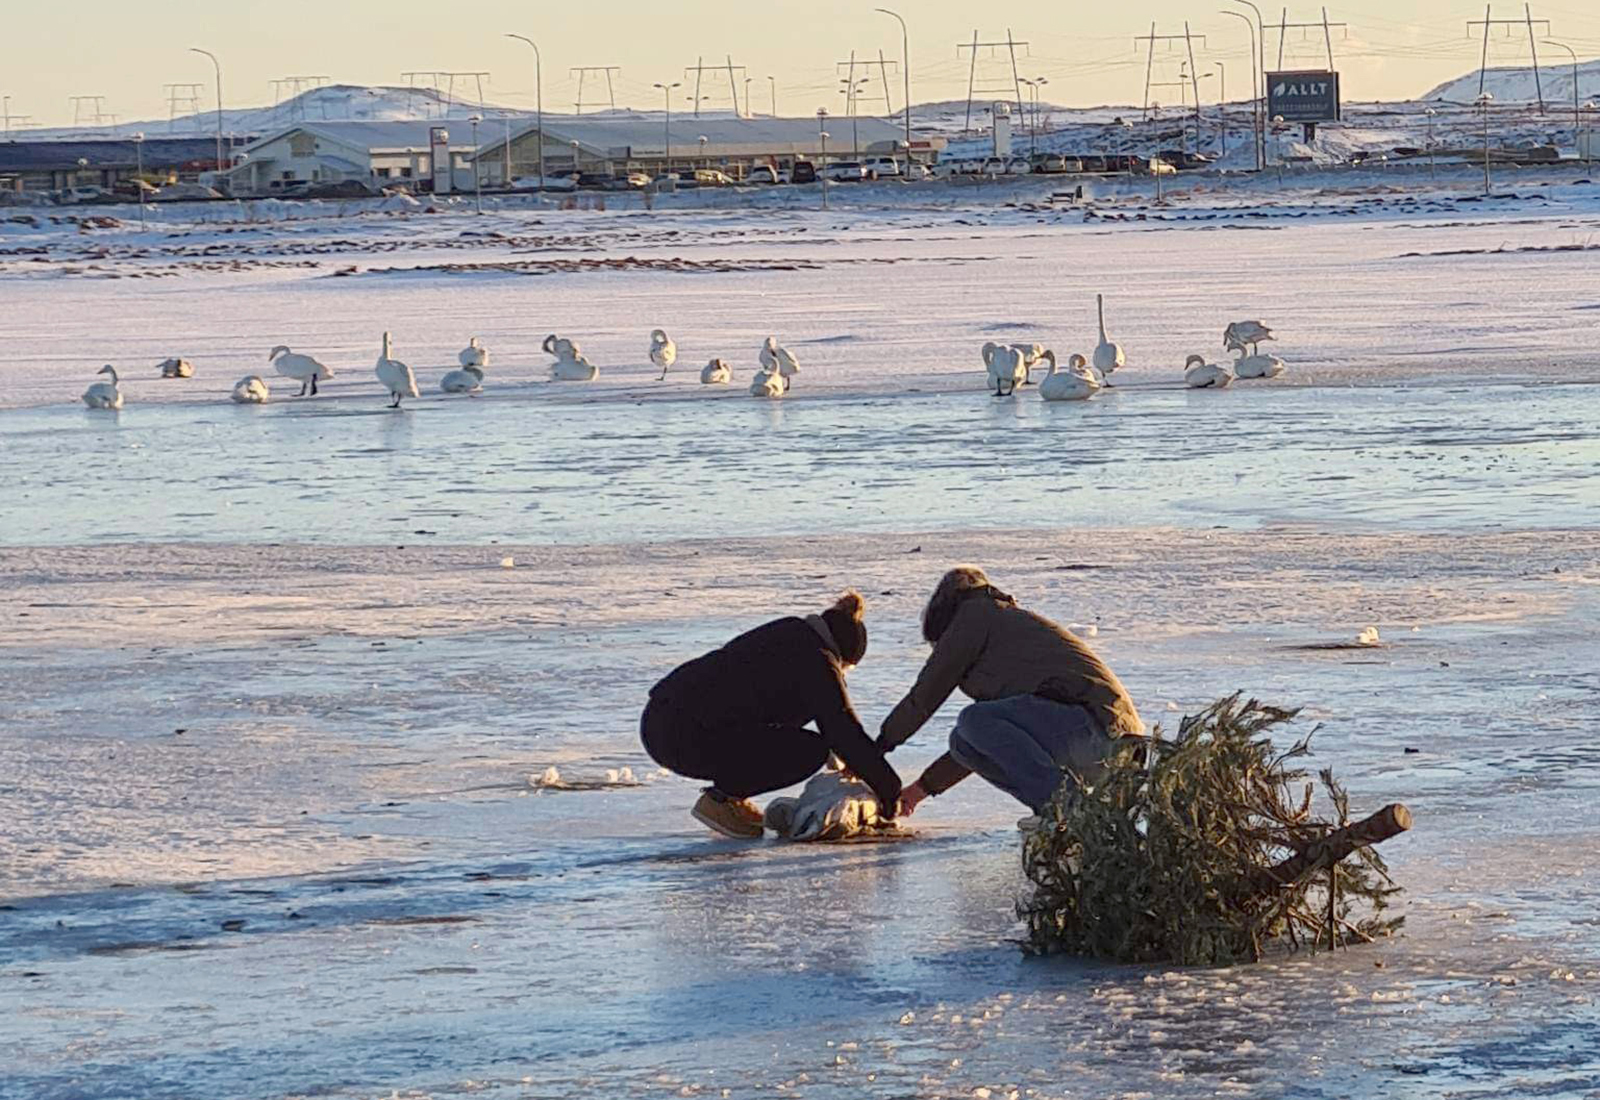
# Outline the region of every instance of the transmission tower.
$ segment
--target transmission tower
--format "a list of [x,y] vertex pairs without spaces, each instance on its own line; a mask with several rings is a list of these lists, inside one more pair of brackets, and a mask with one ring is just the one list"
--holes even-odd
[[697,66],[685,67],[684,71],[686,80],[691,72],[695,76],[695,88],[692,101],[694,105],[693,113],[697,118],[700,112],[702,76],[708,72],[727,72],[730,84],[731,100],[735,116],[742,117],[743,113],[740,108],[737,78],[746,72],[746,67],[733,65],[731,55],[727,55],[727,64],[720,66],[708,66],[703,63],[703,57],[697,57]]
[[1135,37],[1136,46],[1143,41],[1147,46],[1147,70],[1142,118],[1148,118],[1150,102],[1149,92],[1152,87],[1171,86],[1172,82],[1162,82],[1152,83],[1154,51],[1156,42],[1184,42],[1186,50],[1190,81],[1193,87],[1197,109],[1199,100],[1198,78],[1195,72],[1193,44],[1197,37],[1204,47],[1206,43],[1206,35],[1192,35],[1186,20],[1184,34],[1158,34],[1154,21],[1149,34]]
[[[885,117],[893,114],[889,90],[888,75],[890,71],[897,71],[898,65],[893,61],[886,61],[880,49],[876,61],[856,58],[856,51],[852,50],[850,58],[846,61],[836,62],[836,71],[844,73],[848,91],[847,108],[851,115],[858,113],[860,102],[864,99],[874,103],[882,99]],[[882,93],[865,94],[857,89],[871,83],[870,74],[873,70],[878,70],[882,83]],[[857,77],[858,69],[864,74],[864,79]]]
[[443,96],[442,114],[447,118],[454,101],[454,90],[456,79],[476,81],[477,99],[480,111],[483,107],[483,81],[491,75],[488,71],[413,71],[400,74],[408,81],[408,103],[407,114],[411,113],[412,96],[417,89],[416,84],[417,77],[431,80],[436,102],[439,96]]
[[1336,27],[1342,29],[1344,38],[1348,38],[1348,24],[1343,22],[1328,22],[1327,9],[1323,6],[1321,22],[1288,22],[1286,8],[1279,24],[1266,24],[1264,29],[1277,29],[1279,33],[1278,70],[1282,72],[1284,63],[1284,48],[1285,32],[1289,29],[1301,29],[1305,31],[1318,28],[1323,29],[1324,33],[1328,70],[1333,70],[1334,62],[1331,41],[1331,28]]
[[1535,19],[1531,16],[1531,4],[1525,3],[1525,15],[1523,19],[1492,19],[1492,6],[1486,4],[1485,19],[1469,21],[1468,28],[1470,35],[1472,27],[1482,24],[1483,28],[1483,49],[1480,70],[1479,96],[1484,93],[1490,26],[1507,26],[1507,38],[1511,36],[1511,27],[1525,25],[1528,32],[1540,114],[1545,111],[1534,30],[1534,24],[1541,24],[1547,37],[1551,32],[1549,20]]
[[614,74],[620,73],[620,67],[614,66],[584,66],[571,68],[568,74],[577,76],[578,84],[576,106],[576,113],[581,115],[584,107],[584,95],[585,77],[592,75],[603,75],[606,85],[609,108],[612,112],[616,111],[613,81]]
[[[979,32],[974,30],[972,42],[957,44],[958,56],[962,50],[970,50],[969,77],[965,129],[970,131],[973,98],[978,93],[998,94],[1002,91],[1010,91],[1020,116],[1022,112],[1022,101],[1020,77],[1017,65],[1017,47],[1023,48],[1026,57],[1029,42],[1015,40],[1009,27],[1006,40],[984,42],[979,40]],[[1009,86],[1000,78],[987,78],[984,85],[978,84],[977,71],[980,50],[987,49],[989,58],[999,58],[998,50],[1003,47],[1007,51],[1011,72]]]
[[169,101],[169,134],[175,130],[175,121],[181,110],[186,116],[198,114],[201,109],[201,93],[206,85],[200,84],[170,83],[162,85]]
[[[84,125],[86,113],[88,117],[88,124],[95,126],[103,125],[106,115],[103,110],[103,103],[106,97],[99,95],[79,95],[69,97],[69,101],[72,105],[74,110],[74,126]],[[86,111],[85,104],[92,105]]]

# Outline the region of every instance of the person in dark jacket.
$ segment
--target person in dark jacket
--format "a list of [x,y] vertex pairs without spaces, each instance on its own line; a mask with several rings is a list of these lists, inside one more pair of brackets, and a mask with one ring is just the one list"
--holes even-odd
[[1019,607],[1011,596],[993,586],[982,569],[964,565],[944,574],[923,613],[923,637],[934,647],[914,685],[882,724],[878,745],[888,752],[906,741],[933,716],[957,688],[975,701],[960,712],[946,752],[904,791],[898,813],[908,816],[925,797],[938,795],[974,771],[1039,814],[1068,774],[1093,782],[1120,737],[1141,735],[1144,727],[1131,698],[1116,675],[1087,644],[1047,618]]
[[651,758],[671,772],[711,782],[690,813],[715,831],[740,839],[762,836],[762,812],[749,801],[751,796],[797,784],[820,770],[832,752],[874,791],[884,815],[893,818],[901,791],[901,781],[864,729],[851,704],[845,682],[846,670],[860,662],[867,648],[863,597],[851,590],[820,615],[781,618],[740,635],[716,650],[683,664],[654,686],[641,720],[641,739]]

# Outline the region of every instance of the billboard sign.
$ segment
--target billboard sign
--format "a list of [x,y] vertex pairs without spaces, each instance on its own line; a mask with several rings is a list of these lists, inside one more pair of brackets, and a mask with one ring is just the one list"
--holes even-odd
[[1339,121],[1340,117],[1340,96],[1339,73],[1330,71],[1296,71],[1267,73],[1268,101],[1267,118],[1281,117],[1286,122],[1307,123]]

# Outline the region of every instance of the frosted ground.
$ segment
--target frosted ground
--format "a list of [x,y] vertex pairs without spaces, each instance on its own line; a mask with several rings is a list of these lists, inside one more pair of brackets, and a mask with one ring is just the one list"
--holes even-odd
[[[839,1096],[1591,1096],[1600,1086],[1600,931],[1592,907],[1600,652],[1595,235],[1600,193],[1570,173],[1516,177],[1479,202],[1465,173],[1432,192],[1415,173],[1224,190],[1203,181],[1167,208],[1104,184],[1090,210],[1048,206],[1048,180],[986,190],[858,188],[823,215],[805,190],[760,198],[681,196],[656,211],[503,207],[363,213],[354,208],[167,208],[144,231],[0,222],[6,361],[0,365],[0,582],[7,594],[0,686],[0,1094],[6,1097]],[[979,560],[1029,603],[1092,632],[1151,720],[1165,723],[1234,688],[1307,708],[1320,764],[1335,766],[1362,807],[1406,800],[1418,828],[1387,846],[1410,916],[1399,938],[1373,947],[1226,970],[1141,969],[1023,958],[1015,947],[1016,807],[974,781],[925,807],[903,843],[808,849],[715,841],[686,816],[694,785],[659,773],[641,753],[633,727],[647,685],[678,660],[778,611],[809,608],[848,583],[867,593],[873,649],[852,687],[874,726],[921,662],[915,614],[940,569]],[[1063,353],[1092,346],[1095,291],[1133,363],[1116,391],[1079,407],[986,397],[975,349],[986,339],[1038,339]],[[1181,389],[1184,354],[1217,355],[1225,320],[1257,314],[1280,330],[1289,376],[1217,394]],[[369,370],[385,327],[428,391],[474,333],[495,355],[482,398],[425,397],[390,413]],[[339,372],[320,399],[236,409],[224,395],[277,342],[318,354]],[[799,353],[805,373],[780,405],[698,386],[691,371],[718,354],[746,381],[769,331]],[[576,336],[605,373],[593,386],[546,383],[538,342],[550,330]],[[128,406],[117,416],[89,413],[75,398],[105,361],[123,367]],[[656,324],[677,337],[683,369],[658,384],[642,353]],[[945,715],[904,751],[907,775],[934,756]],[[1370,624],[1389,644],[1363,651],[1319,649]],[[178,353],[197,362],[194,380],[160,381],[153,364]],[[552,765],[573,790],[539,785]]]

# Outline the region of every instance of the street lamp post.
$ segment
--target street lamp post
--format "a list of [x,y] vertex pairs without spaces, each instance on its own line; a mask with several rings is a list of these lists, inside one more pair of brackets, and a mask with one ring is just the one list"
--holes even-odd
[[751,104],[751,100],[750,85],[753,79],[747,76],[744,80],[744,92],[745,100],[744,117],[749,118],[754,118],[754,113]]
[[1275,156],[1277,163],[1278,182],[1281,189],[1283,183],[1284,155],[1282,141],[1282,136],[1287,128],[1282,115],[1275,115],[1272,119],[1272,130],[1274,138]]
[[1227,102],[1226,91],[1225,63],[1219,60],[1215,62],[1219,76],[1219,133],[1221,146],[1220,150],[1221,158],[1225,159],[1227,155],[1227,130],[1226,107]]
[[1593,135],[1592,121],[1596,106],[1594,102],[1587,102],[1582,107],[1583,116],[1584,154],[1586,165],[1586,170],[1592,169],[1594,140]]
[[1257,171],[1264,167],[1264,145],[1260,122],[1261,105],[1258,90],[1257,72],[1255,61],[1255,26],[1247,16],[1239,12],[1223,10],[1219,13],[1238,18],[1245,22],[1251,39],[1252,113],[1252,141],[1255,157],[1255,164]]
[[205,55],[213,62],[215,73],[217,100],[216,127],[216,171],[220,177],[223,167],[223,99],[222,78],[220,63],[215,55],[207,50],[196,48],[190,48],[190,52],[194,52]]
[[1265,33],[1263,16],[1259,7],[1251,0],[1227,0],[1227,2],[1239,3],[1249,7],[1256,14],[1255,43],[1257,56],[1256,61],[1261,83],[1257,92],[1259,104],[1258,127],[1260,134],[1260,149],[1262,168],[1266,163],[1265,127],[1266,123],[1267,97],[1265,58]]
[[897,13],[889,9],[875,8],[876,12],[888,15],[894,18],[900,23],[902,31],[902,66],[904,81],[904,120],[906,151],[906,159],[904,177],[908,179],[910,175],[911,153],[911,103],[908,29],[905,20]]
[[655,88],[663,91],[664,99],[664,147],[665,151],[664,158],[663,177],[669,177],[671,173],[671,163],[670,110],[671,91],[680,86],[682,82],[654,83]]
[[856,106],[856,99],[861,89],[871,82],[866,77],[853,81],[848,78],[839,82],[845,86],[840,93],[846,96],[847,114],[852,123],[853,147],[853,157],[856,161],[860,161],[858,128]]
[[479,145],[478,128],[482,119],[482,115],[474,114],[468,120],[472,128],[472,141],[473,149],[472,160],[474,176],[476,214],[481,216],[483,212],[482,205],[482,183],[481,168],[478,157]]
[[144,210],[142,147],[145,137],[144,132],[138,132],[133,135],[133,140],[136,150],[136,166],[135,189],[138,205],[138,210],[141,229],[145,229],[145,208]]
[[533,50],[535,55],[536,79],[536,131],[538,146],[538,166],[539,176],[537,191],[543,193],[545,178],[544,146],[542,122],[542,65],[540,52],[536,43],[527,36],[509,33],[505,36],[527,43]]
[[821,168],[819,175],[821,186],[821,203],[824,210],[828,209],[828,178],[826,174],[827,164],[827,141],[830,135],[826,129],[826,121],[829,116],[828,110],[824,107],[818,109],[817,114],[819,126],[820,154]]
[[771,117],[776,118],[777,114],[776,85],[774,76],[769,75],[767,78],[769,82],[769,87],[771,98]]
[[1479,109],[1482,115],[1483,129],[1483,157],[1484,179],[1484,193],[1487,198],[1491,193],[1491,178],[1489,144],[1489,107],[1493,100],[1492,93],[1484,92],[1476,97],[1475,104]]
[[1555,46],[1567,51],[1572,59],[1574,139],[1577,143],[1580,121],[1579,85],[1579,74],[1578,63],[1575,51],[1569,46],[1563,43],[1550,40],[1545,40],[1548,45]]

